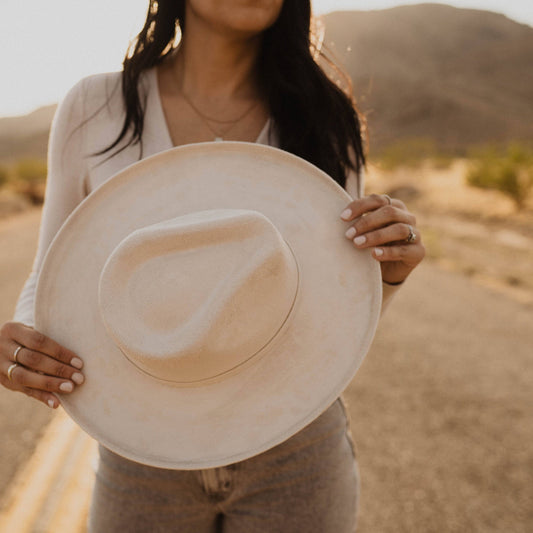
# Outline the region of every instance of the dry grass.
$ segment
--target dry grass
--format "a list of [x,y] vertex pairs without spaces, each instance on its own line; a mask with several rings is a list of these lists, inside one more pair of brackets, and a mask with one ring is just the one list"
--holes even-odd
[[434,169],[428,164],[418,169],[400,169],[388,172],[371,165],[369,171],[367,190],[374,192],[387,192],[402,199],[417,216],[427,250],[428,259],[436,262],[444,268],[462,273],[485,285],[505,292],[509,295],[525,302],[533,302],[533,197],[523,211],[517,212],[513,202],[497,191],[482,190],[466,185],[465,176],[468,163],[463,160],[457,160],[447,169]]

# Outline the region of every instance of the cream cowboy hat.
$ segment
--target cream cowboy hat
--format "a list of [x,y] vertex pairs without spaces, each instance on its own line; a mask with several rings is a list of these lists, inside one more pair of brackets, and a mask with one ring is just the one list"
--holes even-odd
[[338,216],[351,198],[340,186],[316,167],[287,152],[257,144],[225,142],[197,144],[172,149],[139,162],[118,173],[87,197],[68,218],[49,248],[39,278],[36,296],[36,328],[81,355],[87,382],[73,393],[60,398],[65,409],[78,424],[107,448],[131,460],[158,467],[192,469],[221,466],[254,456],[286,440],[320,415],[338,397],[354,375],[370,345],[379,317],[381,298],[379,267],[367,251],[356,250],[344,236],[345,224]]

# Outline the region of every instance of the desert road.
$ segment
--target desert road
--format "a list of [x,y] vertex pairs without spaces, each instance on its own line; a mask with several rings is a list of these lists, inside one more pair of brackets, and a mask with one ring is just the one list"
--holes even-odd
[[[461,274],[446,272],[426,261],[398,293],[381,321],[373,347],[346,393],[362,479],[358,533],[482,533],[498,532],[527,533],[533,523],[533,401],[533,308],[475,284]],[[54,412],[22,395],[0,389],[0,531],[7,533],[82,533],[93,476],[95,452],[94,443],[60,412]],[[40,213],[36,210],[0,221],[0,323],[11,319],[17,295],[30,269],[35,249]]]

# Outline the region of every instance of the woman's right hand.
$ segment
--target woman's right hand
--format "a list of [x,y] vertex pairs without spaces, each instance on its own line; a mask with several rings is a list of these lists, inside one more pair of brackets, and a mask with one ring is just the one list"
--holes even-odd
[[62,394],[71,392],[85,380],[81,370],[83,364],[82,360],[74,353],[31,327],[18,322],[7,322],[0,329],[0,383],[8,389],[22,392],[44,403],[49,407],[54,408],[59,407],[59,401],[54,393]]

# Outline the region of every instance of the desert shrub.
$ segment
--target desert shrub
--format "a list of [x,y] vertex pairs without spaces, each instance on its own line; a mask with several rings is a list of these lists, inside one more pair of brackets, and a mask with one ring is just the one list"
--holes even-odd
[[39,159],[23,159],[16,164],[14,172],[17,179],[27,183],[31,183],[42,182],[46,180],[47,170],[46,161]]
[[470,156],[471,164],[466,176],[468,184],[480,188],[498,190],[510,197],[515,203],[518,210],[523,208],[533,187],[533,150],[525,145],[514,143],[504,149],[493,147],[487,147],[475,150]]
[[23,159],[16,164],[13,171],[15,189],[20,193],[27,197],[33,204],[38,205],[42,203],[44,199],[46,177],[47,175],[47,168],[46,161],[39,159]]
[[439,168],[448,168],[453,160],[452,156],[440,150],[435,140],[430,138],[410,138],[399,140],[389,145],[378,152],[377,159],[380,166],[385,170],[394,170],[401,167],[414,169],[420,167],[424,162],[429,161],[435,166]]
[[9,173],[6,167],[0,166],[0,187],[1,187],[7,183],[9,179]]

